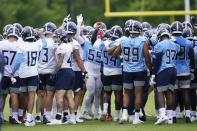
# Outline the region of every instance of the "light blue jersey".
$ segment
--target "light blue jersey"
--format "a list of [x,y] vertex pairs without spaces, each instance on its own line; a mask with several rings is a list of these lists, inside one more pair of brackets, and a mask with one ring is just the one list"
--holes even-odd
[[194,41],[195,45],[194,49],[193,47],[195,59],[195,68],[197,68],[197,41]]
[[159,53],[162,55],[161,59],[161,63],[159,68],[158,69],[157,74],[166,69],[166,68],[175,67],[175,62],[174,64],[176,56],[176,55],[179,51],[180,53],[180,46],[177,44],[176,44],[170,40],[168,39],[166,39],[162,41],[157,44],[154,49],[156,54],[160,54]]
[[121,41],[121,47],[123,59],[123,71],[126,72],[138,72],[146,70],[145,61],[145,59],[143,55],[143,48],[145,43],[145,39],[137,37],[129,37],[127,38],[126,38],[122,40]]
[[93,45],[91,45],[93,44],[87,41],[85,41],[83,48],[83,59],[82,57],[83,61],[87,61],[94,64],[99,65],[101,65],[101,51],[94,49]]
[[181,36],[177,37],[173,37],[175,38],[175,42],[179,44],[183,53],[181,56],[177,56],[176,59],[175,63],[177,72],[177,74],[181,74],[190,73],[190,64],[189,53],[189,49],[194,47],[194,46],[193,42],[190,41],[186,39]]
[[[121,61],[118,59],[113,58],[112,55],[109,55],[106,50],[106,48],[104,44],[104,43],[103,41],[100,45],[100,47],[99,47],[101,51],[102,56],[102,60],[104,64],[104,67],[111,68],[121,68]],[[114,41],[110,43],[109,46],[111,48],[115,47],[114,46],[115,41]]]

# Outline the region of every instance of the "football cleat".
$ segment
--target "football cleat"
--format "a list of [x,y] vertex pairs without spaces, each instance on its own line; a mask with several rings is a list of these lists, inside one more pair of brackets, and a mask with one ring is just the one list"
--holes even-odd
[[114,115],[113,121],[116,122],[120,121],[120,117],[118,116],[119,117],[115,116]]
[[9,123],[12,123],[12,116],[9,116]]
[[79,123],[83,123],[84,121],[78,117],[76,117],[76,122]]
[[36,116],[35,121],[36,123],[40,123],[41,121],[41,120],[40,116]]
[[112,116],[109,114],[108,113],[106,120],[108,121],[112,121]]
[[192,116],[191,118],[191,122],[197,121],[196,120],[196,116]]
[[156,123],[155,121],[155,125],[158,125],[164,123],[162,122],[166,122],[167,118],[167,116],[160,116],[160,117],[157,121]]
[[88,112],[85,112],[83,116],[83,118],[87,120],[91,120],[92,118],[89,114]]
[[187,123],[191,123],[190,117],[185,117],[185,122]]
[[35,124],[34,120],[30,120],[32,121],[27,121],[23,124],[26,126],[35,126]]
[[174,122],[172,118],[170,118],[167,120],[167,124],[173,124]]
[[46,118],[46,117],[44,114],[43,119],[43,124],[46,124],[51,122]]
[[18,116],[18,120],[22,122],[23,123],[25,123],[24,116]]
[[45,124],[48,125],[62,125],[62,123],[63,125],[62,120],[53,119],[53,120],[50,121],[52,122]]
[[22,122],[17,119],[13,118],[12,117],[12,122],[10,123],[15,124],[21,124]]
[[94,120],[100,120],[100,116],[101,117],[99,113],[94,113]]
[[134,115],[130,115],[132,116],[129,116],[129,123],[132,123],[134,119]]
[[102,113],[101,117],[100,118],[101,121],[105,121],[107,116],[107,114],[106,113]]
[[133,122],[134,125],[140,124],[144,124],[144,122],[139,119],[134,119]]

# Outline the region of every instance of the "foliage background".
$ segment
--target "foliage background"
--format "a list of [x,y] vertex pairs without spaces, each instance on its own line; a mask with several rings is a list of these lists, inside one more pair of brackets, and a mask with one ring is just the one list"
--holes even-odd
[[[58,26],[60,26],[64,17],[67,15],[67,0],[0,0],[0,33],[2,33],[2,30],[5,25],[8,24],[17,22],[22,24],[23,26],[28,25],[33,26],[34,28],[38,27],[42,27],[45,23],[49,21],[54,22]],[[113,25],[117,24],[123,26],[125,22],[128,18],[105,18],[104,15],[105,7],[104,0],[70,0],[70,9],[72,20],[76,22],[76,15],[82,13],[85,21],[85,24],[89,25],[93,25],[97,21],[101,21],[105,22],[109,29]],[[184,10],[184,0],[111,0],[110,5],[111,7],[111,11],[140,11],[142,10],[149,11],[160,10],[158,11],[167,10]],[[142,21],[146,21],[151,23],[151,25],[155,26],[162,22],[169,23],[169,17],[135,17],[135,19]],[[190,0],[191,11],[197,9],[197,0]],[[174,18],[177,20],[184,21],[184,16],[178,16]]]

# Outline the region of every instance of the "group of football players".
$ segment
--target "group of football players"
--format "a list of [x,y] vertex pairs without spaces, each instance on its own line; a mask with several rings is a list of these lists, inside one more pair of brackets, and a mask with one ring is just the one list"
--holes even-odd
[[[148,115],[144,110],[149,94],[154,91],[156,125],[166,122],[168,124],[175,124],[177,118],[184,118],[186,123],[190,123],[197,120],[196,113],[196,98],[197,78],[196,74],[197,60],[197,50],[194,33],[197,29],[195,22],[195,17],[192,17],[192,24],[186,21],[182,23],[178,21],[173,22],[171,25],[164,23],[158,25],[154,30],[148,22],[139,23],[139,21],[130,19],[125,22],[124,31],[120,26],[116,25],[107,30],[106,25],[102,22],[97,22],[92,26],[84,25],[83,17],[80,14],[77,18],[77,24],[74,23],[68,15],[64,20],[61,27],[57,28],[55,24],[51,22],[46,23],[43,27],[39,29],[28,26],[23,27],[18,23],[6,25],[3,29],[3,36],[0,36],[0,52],[3,56],[5,60],[5,65],[1,83],[2,107],[0,110],[0,115],[2,122],[6,121],[3,116],[3,113],[7,95],[10,94],[9,104],[10,108],[10,113],[9,122],[12,124],[20,124],[24,123],[25,126],[33,126],[37,123],[42,122],[47,125],[76,124],[92,119],[104,121],[106,120],[121,123],[128,121],[133,124],[144,124]],[[111,107],[112,101],[110,100],[113,92],[115,99],[115,113],[112,120]],[[80,114],[84,96],[84,111],[83,115]],[[35,118],[33,115],[34,103],[36,103],[36,113]],[[94,104],[94,111],[91,109]],[[122,116],[119,115],[122,110]]]

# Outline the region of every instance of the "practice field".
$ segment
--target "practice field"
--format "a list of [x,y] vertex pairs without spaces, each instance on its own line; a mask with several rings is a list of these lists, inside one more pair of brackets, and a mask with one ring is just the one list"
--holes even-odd
[[[154,122],[157,120],[153,117],[154,113],[154,105],[153,92],[149,97],[148,102],[146,108],[146,112],[152,115],[152,116],[147,118],[147,120],[144,125],[139,125],[135,126],[129,123],[121,124],[120,124],[113,122],[106,122],[108,121],[102,122],[97,120],[85,121],[84,123],[75,125],[70,125],[52,126],[48,126],[41,124],[39,124],[33,127],[26,127],[23,125],[12,125],[8,123],[4,123],[2,126],[2,131],[197,131],[197,122],[190,124],[185,124],[183,120],[179,120],[178,118],[178,123],[173,125],[169,125],[165,124],[156,126],[155,127]],[[8,101],[6,104],[5,112],[4,114],[5,118],[8,118],[9,114]],[[114,112],[114,104],[112,104],[112,112]],[[112,99],[114,100],[114,96]]]

